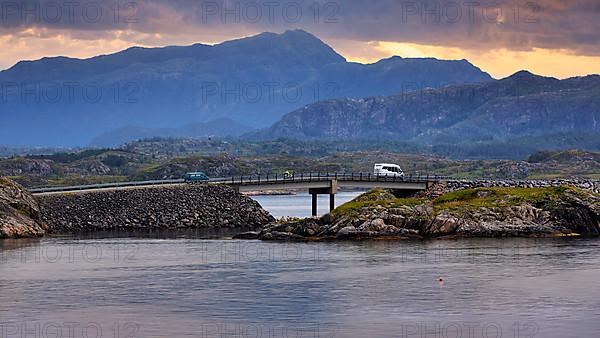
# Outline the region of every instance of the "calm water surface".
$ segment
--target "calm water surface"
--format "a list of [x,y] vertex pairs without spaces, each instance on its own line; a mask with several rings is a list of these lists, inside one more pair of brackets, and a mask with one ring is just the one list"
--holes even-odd
[[[312,203],[311,196],[307,193],[302,193],[302,194],[283,196],[259,196],[251,197],[257,201],[276,218],[287,217],[311,217],[311,207]],[[364,192],[339,192],[335,198],[336,206],[346,203],[363,193]],[[329,212],[329,195],[318,195],[318,211],[319,215],[323,215]]]
[[186,238],[161,239],[125,238],[84,239],[48,238],[37,241],[0,241],[0,308],[2,337],[24,337],[23,332],[31,332],[27,337],[61,337],[70,337],[421,337],[421,332],[429,332],[429,337],[597,337],[600,330],[600,240],[475,240],[422,242],[365,242],[286,244]]
[[[0,337],[365,337],[599,337],[600,326],[600,240],[568,239],[530,239],[384,242],[297,243],[291,244],[204,238],[220,235],[213,233],[199,235],[107,236],[0,241]],[[309,196],[261,197],[259,201],[277,216],[303,216],[310,212]],[[327,199],[323,198],[322,210],[326,211]],[[348,195],[339,202],[353,197]]]

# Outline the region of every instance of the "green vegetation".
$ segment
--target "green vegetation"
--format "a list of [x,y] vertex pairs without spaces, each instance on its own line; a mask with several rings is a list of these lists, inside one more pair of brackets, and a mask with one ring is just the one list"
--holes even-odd
[[53,154],[47,155],[29,155],[25,158],[34,159],[40,159],[51,160],[55,162],[62,163],[71,163],[83,159],[91,157],[98,156],[111,151],[110,149],[92,149],[79,152],[61,152]]
[[102,176],[96,175],[89,175],[87,176],[69,176],[51,179],[48,180],[48,185],[53,186],[70,186],[81,185],[100,184],[105,183],[126,182],[129,178],[126,176],[114,176],[106,175]]
[[32,214],[30,209],[27,205],[23,204],[17,204],[15,207],[18,213],[26,217],[32,217]]
[[600,154],[578,150],[567,150],[565,151],[543,151],[537,152],[533,154],[526,160],[530,163],[545,163],[553,161],[566,163],[570,162],[574,163],[584,161],[600,161]]
[[3,177],[0,176],[0,185],[6,185],[10,182],[7,178]]
[[576,193],[579,189],[567,187],[552,187],[548,188],[483,188],[455,191],[444,195],[432,201],[436,212],[445,211],[467,211],[475,209],[483,208],[506,207],[519,205],[523,203],[530,203],[537,205],[549,203],[558,201],[568,191]]
[[349,217],[358,217],[364,209],[387,208],[397,208],[405,206],[411,207],[419,205],[431,205],[435,215],[445,211],[453,213],[469,212],[482,208],[491,208],[517,206],[525,203],[529,203],[539,207],[551,206],[561,201],[568,194],[583,198],[591,193],[572,187],[550,187],[548,188],[482,188],[463,190],[447,193],[433,201],[420,198],[395,198],[391,193],[378,189],[364,194],[334,210],[333,216],[338,217],[344,216]]
[[375,189],[364,194],[349,202],[342,205],[335,209],[331,214],[335,217],[339,217],[343,216],[352,218],[360,215],[361,211],[366,208],[397,208],[405,206],[414,206],[426,203],[425,199],[413,198],[397,198],[387,191],[379,189]]
[[391,192],[381,189],[373,189],[359,196],[354,199],[355,202],[365,202],[378,201],[394,199],[396,198]]
[[107,156],[102,160],[102,163],[110,167],[121,167],[128,163],[127,157],[116,155],[111,154]]

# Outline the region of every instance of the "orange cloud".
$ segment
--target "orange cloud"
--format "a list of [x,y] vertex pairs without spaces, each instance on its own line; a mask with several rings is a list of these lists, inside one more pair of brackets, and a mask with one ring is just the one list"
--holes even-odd
[[562,49],[548,49],[536,48],[526,51],[515,51],[504,48],[485,50],[473,50],[450,47],[391,42],[367,42],[339,41],[334,44],[340,53],[346,56],[349,60],[364,63],[376,62],[380,59],[396,55],[404,57],[433,57],[441,59],[466,59],[490,74],[496,78],[502,78],[524,69],[540,75],[562,78],[592,74],[600,74],[600,57],[578,55],[571,51]]

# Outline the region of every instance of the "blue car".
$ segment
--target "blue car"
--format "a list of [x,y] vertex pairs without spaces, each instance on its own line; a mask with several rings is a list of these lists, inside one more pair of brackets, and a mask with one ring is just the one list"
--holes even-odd
[[191,173],[187,173],[184,177],[185,182],[192,183],[205,183],[209,181],[210,179],[205,173],[201,172],[195,172]]

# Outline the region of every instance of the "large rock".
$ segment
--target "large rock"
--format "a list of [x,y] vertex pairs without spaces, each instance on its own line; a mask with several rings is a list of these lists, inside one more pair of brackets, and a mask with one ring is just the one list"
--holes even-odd
[[6,178],[0,177],[0,238],[12,238],[35,237],[43,236],[47,228],[41,219],[39,206],[26,189],[14,182]]

